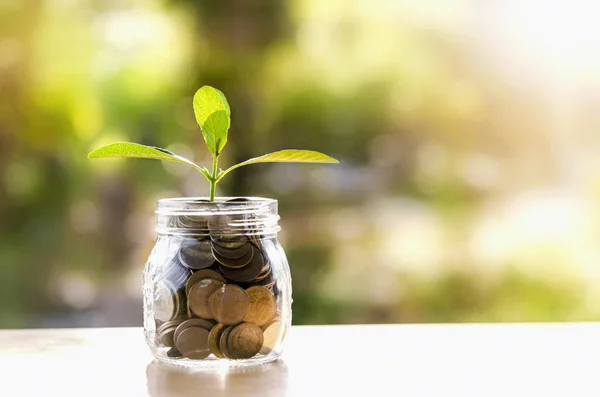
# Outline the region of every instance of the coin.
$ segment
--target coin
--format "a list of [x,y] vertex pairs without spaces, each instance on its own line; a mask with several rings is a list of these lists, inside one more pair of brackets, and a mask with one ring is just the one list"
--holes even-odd
[[263,335],[264,339],[263,346],[260,351],[261,354],[269,354],[275,347],[281,339],[283,327],[283,323],[279,320],[273,320],[262,327],[263,331]]
[[171,349],[167,351],[166,355],[171,358],[175,358],[180,357],[183,355],[174,347],[171,348]]
[[224,283],[225,279],[221,274],[213,270],[209,269],[203,269],[195,272],[192,275],[188,280],[186,284],[186,292],[189,296],[189,291],[192,286],[199,280],[205,278],[212,278],[220,281]]
[[252,245],[248,243],[236,248],[227,248],[219,246],[220,245],[213,244],[212,248],[213,250],[213,255],[215,252],[221,257],[229,259],[235,259],[243,257],[249,255],[249,253],[252,249]]
[[230,333],[234,326],[230,325],[231,326],[224,326],[219,339],[219,348],[224,356],[224,357],[229,358],[231,358],[227,343],[228,337]]
[[208,227],[212,235],[213,234],[226,233],[229,229],[229,225],[233,218],[231,215],[221,214],[216,214],[211,216],[208,220]]
[[181,322],[175,321],[171,321],[164,324],[157,330],[158,342],[167,347],[174,347],[174,332],[179,324]]
[[164,322],[171,320],[176,315],[178,311],[176,295],[177,294],[173,286],[167,280],[162,280],[155,285],[154,298],[154,310],[155,318]]
[[[252,258],[249,263],[245,266],[241,268],[233,268],[225,266],[220,266],[220,269],[225,276],[227,278],[233,281],[240,282],[250,282],[260,274],[265,263],[264,258],[259,249],[253,247],[252,250],[253,253]],[[217,258],[221,264],[223,263]]]
[[192,312],[199,317],[206,319],[212,319],[214,315],[211,311],[211,307],[209,304],[209,298],[213,292],[223,285],[222,281],[212,278],[203,278],[194,283],[190,289],[188,295],[188,306]]
[[258,277],[253,280],[252,279],[252,284],[255,285],[263,286],[267,288],[271,288],[274,286],[276,282],[276,278],[274,276],[272,270],[265,278]]
[[202,327],[189,327],[182,331],[175,342],[175,346],[180,353],[184,356],[191,359],[205,359],[210,353],[208,346],[208,339],[209,331]]
[[183,287],[180,287],[177,291],[176,296],[175,294],[177,312],[175,316],[176,319],[184,320],[186,316],[186,311],[187,307],[186,302],[186,295]]
[[213,244],[226,249],[235,249],[245,245],[248,241],[247,237],[243,235],[239,236],[235,236],[231,238],[212,236],[211,240]]
[[188,303],[187,305],[186,303],[186,314],[188,319],[190,319],[197,318],[191,310]]
[[276,282],[277,281],[273,280],[267,282],[264,280],[260,282],[255,285],[259,285],[274,291],[274,295],[276,291],[272,290],[277,286],[275,286]]
[[249,238],[246,236],[241,234],[228,232],[230,233],[212,233],[211,236],[211,241],[220,243],[223,242],[232,242],[237,241],[241,238],[244,237]]
[[276,313],[276,304],[275,299],[271,291],[264,287],[260,286],[252,286],[246,290],[249,302],[249,309],[243,320],[244,322],[253,323],[258,325],[262,325],[270,321]]
[[209,334],[209,347],[211,351],[216,357],[221,358],[225,358],[225,357],[220,348],[220,338],[222,334],[226,327],[224,324],[218,323],[211,330]]
[[181,320],[175,319],[177,320],[173,320],[162,323],[156,330],[157,334],[161,334],[162,333],[169,328],[176,327],[183,321]]
[[255,324],[247,323],[243,323],[234,327],[230,332],[227,338],[227,346],[230,358],[237,359],[248,359],[259,353],[259,352],[263,346],[263,331]]
[[259,235],[250,235],[249,237],[248,235],[248,240],[257,247],[260,248],[262,247],[263,238]]
[[[263,280],[269,276],[270,276],[271,272],[271,268],[270,266],[266,266],[266,270],[262,270],[260,274],[251,281],[256,282],[261,281]],[[262,268],[265,269],[265,267]]]
[[174,331],[173,336],[173,340],[176,341],[181,332],[186,329],[190,327],[202,327],[210,331],[214,325],[213,323],[207,320],[198,318],[196,319],[192,319],[184,321],[179,324]]
[[183,266],[180,262],[176,254],[166,265],[162,266],[160,278],[168,280],[172,285],[177,286],[182,285],[191,273],[190,269]]
[[[261,274],[265,272],[270,271],[272,268],[270,263],[267,259],[268,257],[269,256],[263,253],[263,258],[265,258],[265,264],[264,264],[262,269],[261,270]],[[261,253],[263,252],[262,250]]]
[[212,245],[209,239],[204,240],[193,240],[185,242],[181,247],[178,254],[178,258],[183,265],[189,268],[198,270],[210,267],[215,262],[212,253],[211,254]]
[[233,284],[225,284],[213,291],[209,298],[209,303],[210,311],[214,319],[221,323],[228,325],[238,323],[244,318],[248,311],[249,305],[248,296],[245,290],[238,286]]
[[217,262],[223,266],[230,268],[241,268],[245,266],[251,262],[254,253],[254,249],[250,246],[245,255],[241,257],[237,258],[228,258],[224,257],[218,252],[213,248],[212,253]]
[[236,198],[232,198],[225,201],[225,203],[243,203],[251,201],[252,200],[246,197],[234,197]]
[[203,216],[197,215],[181,215],[175,217],[175,221],[174,223],[176,227],[188,229],[207,229],[207,218]]

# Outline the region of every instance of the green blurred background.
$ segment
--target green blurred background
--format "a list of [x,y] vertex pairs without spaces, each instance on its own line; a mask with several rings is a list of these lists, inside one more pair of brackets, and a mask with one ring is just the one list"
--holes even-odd
[[154,238],[154,211],[157,198],[208,194],[208,184],[200,174],[182,165],[142,160],[87,160],[89,150],[119,139],[164,147],[208,165],[210,157],[194,119],[191,99],[196,89],[206,84],[221,88],[233,108],[230,140],[221,161],[223,166],[278,149],[301,148],[323,151],[341,160],[341,165],[256,165],[237,170],[220,184],[218,195],[263,195],[280,200],[281,238],[293,270],[294,324],[418,322],[556,321],[600,320],[600,27],[594,17],[595,2],[538,1],[290,0],[1,0],[0,5],[0,328],[141,325],[141,273]]

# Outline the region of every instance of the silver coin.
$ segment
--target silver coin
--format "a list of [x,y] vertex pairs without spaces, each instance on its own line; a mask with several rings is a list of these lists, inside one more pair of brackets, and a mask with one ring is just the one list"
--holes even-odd
[[205,240],[196,240],[186,241],[181,247],[178,254],[179,261],[186,267],[197,270],[208,268],[213,264],[214,260],[212,253],[212,243],[207,239]]
[[165,322],[169,321],[177,314],[178,310],[177,303],[178,303],[177,296],[177,292],[173,286],[166,280],[162,280],[155,285],[154,298],[154,313],[155,319]]

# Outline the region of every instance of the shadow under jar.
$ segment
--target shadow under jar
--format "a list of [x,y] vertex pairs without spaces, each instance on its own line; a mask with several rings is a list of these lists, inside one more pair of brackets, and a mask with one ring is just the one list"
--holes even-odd
[[157,240],[144,269],[144,330],[147,343],[158,360],[172,364],[186,366],[231,366],[259,364],[277,359],[282,351],[282,342],[291,323],[291,278],[286,256],[277,239],[279,217],[276,199],[252,198],[220,198],[213,202],[200,198],[179,198],[158,200]]

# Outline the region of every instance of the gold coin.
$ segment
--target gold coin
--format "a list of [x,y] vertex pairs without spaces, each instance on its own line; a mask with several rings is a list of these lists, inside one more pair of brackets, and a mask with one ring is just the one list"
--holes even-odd
[[171,348],[175,346],[174,343],[174,332],[176,328],[169,328],[171,329],[165,331],[160,337],[160,341],[164,346],[169,347]]
[[281,340],[282,340],[283,324],[280,320],[273,320],[267,324],[262,327],[263,331],[263,338],[264,336],[263,346],[260,351],[260,353],[265,355],[270,353]]
[[210,331],[214,325],[213,323],[209,321],[204,319],[196,318],[197,319],[192,319],[184,321],[178,325],[174,331],[173,336],[173,340],[176,341],[181,332],[186,329],[190,327],[202,327]]
[[263,346],[263,332],[256,324],[246,323],[242,323],[232,329],[227,338],[227,345],[230,357],[234,359],[248,359],[259,353],[259,352]]
[[218,323],[211,330],[209,334],[209,347],[211,351],[216,357],[221,358],[225,358],[225,356],[222,352],[220,348],[220,338],[222,334],[226,327],[224,324]]
[[205,278],[196,282],[191,288],[188,295],[188,304],[191,311],[200,318],[209,319],[214,318],[209,305],[209,298],[213,292],[224,284],[219,280],[211,278]]
[[249,302],[249,309],[243,320],[245,322],[253,323],[259,325],[259,326],[265,324],[271,320],[275,314],[276,310],[276,306],[275,299],[271,291],[264,287],[260,286],[252,286],[246,290]]
[[234,326],[224,326],[219,339],[219,348],[225,358],[231,358],[227,343],[227,339],[230,333]]
[[224,284],[220,287],[213,291],[209,298],[209,303],[210,311],[214,319],[221,323],[228,325],[235,324],[241,321],[248,312],[249,306],[248,296],[244,289],[234,284]]
[[161,334],[162,333],[169,328],[176,327],[184,320],[175,319],[174,320],[168,321],[161,324],[156,330],[157,334]]
[[207,269],[202,269],[204,270],[199,270],[193,273],[191,277],[188,280],[186,284],[186,294],[188,294],[191,287],[199,280],[205,278],[211,278],[216,279],[222,282],[225,282],[225,278],[219,273],[213,270]]
[[205,359],[210,353],[208,346],[208,339],[209,331],[202,327],[189,327],[181,332],[175,342],[175,346],[180,353],[184,356],[191,359]]
[[173,347],[174,345],[174,332],[176,329],[178,325],[178,323],[164,327],[161,327],[159,331],[157,331],[157,332],[159,343],[167,347]]

